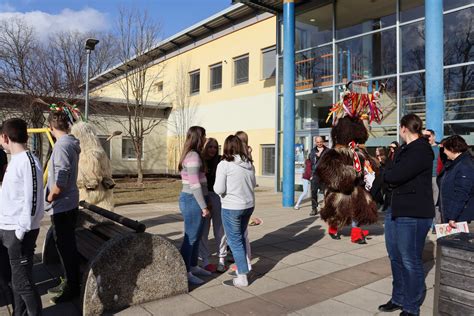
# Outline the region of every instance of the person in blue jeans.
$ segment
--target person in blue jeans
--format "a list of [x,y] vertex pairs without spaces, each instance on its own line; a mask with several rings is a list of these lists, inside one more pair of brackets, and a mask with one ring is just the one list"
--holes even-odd
[[203,229],[204,219],[210,215],[207,203],[207,197],[208,193],[206,176],[204,172],[205,168],[200,154],[206,141],[206,136],[205,129],[199,126],[193,126],[188,130],[181,158],[178,166],[181,173],[182,183],[183,187],[179,199],[179,207],[184,219],[184,239],[180,251],[187,269],[188,284],[198,285],[205,282],[197,276],[210,276],[211,272],[205,270],[198,266],[199,245]]
[[387,251],[390,259],[393,279],[392,299],[385,304],[379,306],[379,310],[385,312],[391,312],[402,309],[401,315],[419,315],[426,291],[422,257],[425,241],[435,215],[433,198],[431,174],[434,154],[428,141],[422,137],[422,121],[416,114],[407,114],[401,120],[400,136],[406,143],[396,152],[393,163],[385,172],[384,179],[392,188],[392,198],[390,207],[386,210],[385,219],[385,239]]
[[223,282],[224,285],[240,287],[248,286],[248,280],[247,275],[251,269],[250,261],[248,252],[246,248],[245,233],[255,205],[255,199],[254,190],[256,186],[255,170],[242,141],[236,135],[231,135],[226,138],[224,145],[223,160],[217,165],[216,177],[213,191],[221,197],[222,211],[222,221],[227,238],[228,243],[231,249],[237,268],[236,278]]

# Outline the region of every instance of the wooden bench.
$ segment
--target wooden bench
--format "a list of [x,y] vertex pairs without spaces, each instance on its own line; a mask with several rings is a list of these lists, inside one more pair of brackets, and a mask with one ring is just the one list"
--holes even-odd
[[[82,294],[83,315],[100,315],[106,312],[113,312],[129,306],[179,294],[187,293],[188,289],[185,265],[178,250],[166,239],[157,235],[145,233],[145,224],[81,201],[75,233],[77,248],[81,258],[81,271],[83,271]],[[56,264],[60,262],[54,242],[51,227],[46,236],[43,248],[43,264]]]

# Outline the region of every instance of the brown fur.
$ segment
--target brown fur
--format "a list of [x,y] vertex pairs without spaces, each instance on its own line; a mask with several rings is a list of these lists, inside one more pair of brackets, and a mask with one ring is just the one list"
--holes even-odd
[[327,188],[336,191],[342,192],[346,194],[350,194],[354,188],[356,177],[356,172],[352,165],[352,154],[348,148],[337,148],[335,149],[330,149],[327,153],[322,156],[317,168],[317,174],[321,182],[325,184]]

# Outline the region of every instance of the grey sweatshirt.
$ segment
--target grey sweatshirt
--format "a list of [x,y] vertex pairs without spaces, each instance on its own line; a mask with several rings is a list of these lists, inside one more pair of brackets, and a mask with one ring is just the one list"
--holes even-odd
[[234,161],[228,162],[230,161],[223,160],[217,165],[216,178],[214,188],[215,193],[221,196],[222,208],[233,210],[244,210],[255,206],[254,188],[256,187],[255,170],[253,165],[247,161],[243,161],[240,156],[236,155],[234,157]]
[[77,186],[78,164],[80,151],[81,152],[79,140],[72,135],[64,135],[58,139],[54,146],[48,168],[48,172],[47,195],[50,192],[55,184],[61,189],[61,193],[52,204],[53,215],[54,214],[60,213],[72,210],[78,207],[79,199],[79,191]]

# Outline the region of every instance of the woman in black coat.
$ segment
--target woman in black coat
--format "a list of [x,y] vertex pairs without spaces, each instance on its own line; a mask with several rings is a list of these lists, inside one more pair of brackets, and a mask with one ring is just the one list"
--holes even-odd
[[414,114],[407,114],[401,120],[400,135],[406,143],[396,152],[393,164],[386,169],[384,179],[392,188],[391,206],[386,210],[385,219],[385,238],[387,251],[391,262],[393,281],[392,299],[387,303],[379,306],[379,310],[386,312],[394,311],[399,309],[403,310],[402,315],[418,315],[426,290],[423,266],[422,255],[426,237],[430,229],[434,215],[434,206],[432,188],[432,170],[434,154],[430,144],[421,136],[422,128],[422,120]]
[[465,221],[470,221],[474,220],[474,163],[471,155],[468,150],[468,146],[464,139],[458,135],[453,135],[445,140],[442,144],[446,155],[449,161],[445,166],[440,181],[440,205],[443,223],[449,223],[451,227],[456,227],[456,222]]

